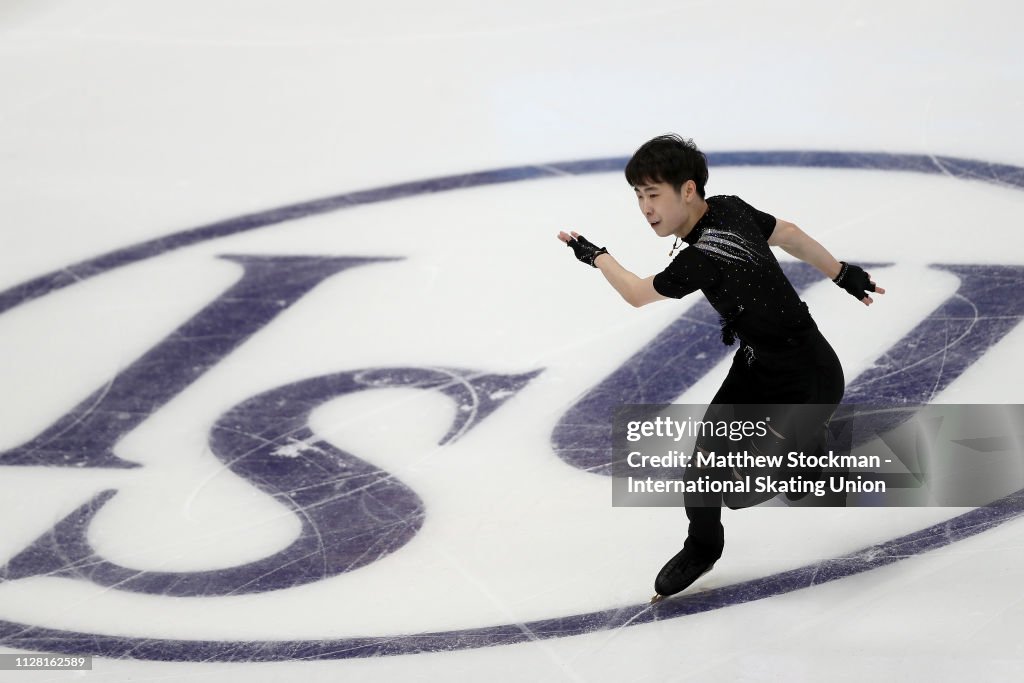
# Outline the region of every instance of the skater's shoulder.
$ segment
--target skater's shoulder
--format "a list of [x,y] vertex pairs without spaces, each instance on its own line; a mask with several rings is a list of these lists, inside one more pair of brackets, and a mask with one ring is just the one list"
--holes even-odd
[[709,197],[705,200],[709,206],[724,207],[742,207],[749,206],[740,196],[728,194],[730,195],[716,195]]
[[737,214],[742,215],[746,213],[751,206],[737,195],[715,195],[705,199],[709,212],[713,214],[718,214],[724,217]]
[[745,214],[747,205],[741,198],[735,195],[715,195],[706,198],[707,211],[698,222],[698,227],[727,227],[736,219],[741,217]]
[[713,213],[722,220],[729,222],[737,220],[744,221],[753,219],[759,224],[766,222],[774,226],[775,217],[755,207],[737,195],[717,195],[706,199],[709,209],[709,213]]

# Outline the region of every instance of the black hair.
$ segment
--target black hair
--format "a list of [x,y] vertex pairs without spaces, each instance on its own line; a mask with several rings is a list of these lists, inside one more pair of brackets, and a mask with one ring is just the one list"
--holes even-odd
[[703,199],[705,195],[705,186],[709,175],[706,156],[697,147],[691,139],[685,139],[675,134],[666,134],[654,138],[643,144],[633,155],[625,167],[625,176],[631,186],[637,187],[645,183],[669,183],[677,193],[688,180],[694,181],[698,195]]

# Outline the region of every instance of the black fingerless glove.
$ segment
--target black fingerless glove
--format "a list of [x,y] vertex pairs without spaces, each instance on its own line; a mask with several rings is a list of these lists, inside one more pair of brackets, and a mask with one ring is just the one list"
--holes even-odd
[[598,255],[608,253],[606,248],[602,247],[598,247],[580,235],[566,243],[574,252],[577,259],[584,263],[596,268],[595,261]]
[[870,280],[868,275],[863,269],[856,265],[841,261],[841,269],[839,275],[832,281],[837,285],[859,300],[863,300],[867,296],[867,292],[875,292],[875,286]]

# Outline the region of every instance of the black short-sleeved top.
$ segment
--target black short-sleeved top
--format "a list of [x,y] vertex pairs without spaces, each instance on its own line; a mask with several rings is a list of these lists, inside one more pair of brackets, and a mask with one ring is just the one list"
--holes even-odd
[[815,327],[808,311],[782,270],[767,242],[775,227],[776,220],[772,215],[759,211],[736,196],[714,196],[707,199],[708,209],[684,239],[688,246],[673,259],[666,269],[654,277],[653,284],[656,291],[663,296],[680,298],[699,289],[741,340],[752,346],[776,346],[795,334]]

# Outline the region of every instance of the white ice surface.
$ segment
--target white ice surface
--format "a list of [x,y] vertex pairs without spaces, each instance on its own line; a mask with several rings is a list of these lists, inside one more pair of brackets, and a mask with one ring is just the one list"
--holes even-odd
[[[662,268],[669,245],[652,239],[618,173],[460,190],[338,211],[202,244],[105,274],[0,315],[0,451],[30,439],[233,283],[241,268],[214,257],[223,253],[400,256],[404,260],[354,269],[324,282],[118,444],[118,453],[144,467],[116,472],[23,468],[0,469],[0,558],[8,559],[98,490],[121,490],[90,529],[90,542],[109,559],[140,570],[185,571],[229,566],[277,551],[298,533],[294,516],[224,468],[205,443],[211,420],[250,395],[296,379],[375,365],[457,366],[506,373],[546,370],[463,440],[439,449],[453,406],[436,395],[393,389],[330,401],[312,415],[315,432],[402,478],[423,498],[429,514],[418,536],[390,556],[335,579],[275,593],[196,599],[140,595],[47,576],[0,584],[0,620],[130,636],[256,640],[385,635],[514,623],[640,603],[649,597],[653,573],[678,547],[683,531],[680,510],[611,508],[608,480],[571,468],[551,454],[550,431],[567,407],[687,309],[688,300],[633,311],[594,274],[571,262],[553,234],[569,226],[594,237],[640,274]],[[367,3],[93,2],[53,1],[0,4],[0,290],[120,247],[231,217],[324,196],[423,178],[552,161],[628,155],[647,138],[670,130],[693,136],[704,149],[881,151],[970,158],[1024,166],[1024,53],[1018,35],[1024,11],[1012,2],[673,2]],[[101,659],[84,674],[0,672],[0,680],[183,681],[370,680],[519,681],[1016,680],[1024,662],[1020,572],[1024,526],[1019,520],[930,553],[825,585],[689,617],[511,646],[379,659],[232,665]],[[957,288],[955,277],[926,267],[938,263],[1024,264],[1024,191],[935,175],[862,171],[712,168],[709,192],[733,194],[802,226],[843,259],[893,263],[873,273],[891,292],[867,310],[824,282],[804,295],[852,378]],[[700,586],[714,588],[803,565],[914,531],[962,509],[790,510],[769,508],[727,514],[729,553]],[[1017,327],[939,395],[939,402],[1024,403],[1023,330]],[[719,365],[679,400],[707,401],[726,370]]]

